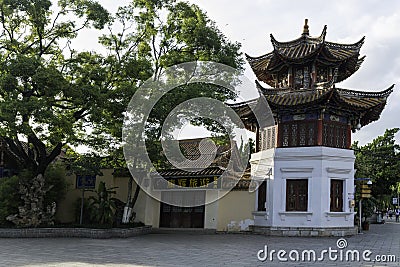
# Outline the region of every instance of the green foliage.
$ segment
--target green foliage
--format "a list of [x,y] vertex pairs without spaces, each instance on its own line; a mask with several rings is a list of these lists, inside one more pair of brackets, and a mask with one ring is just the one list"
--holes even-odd
[[66,169],[64,164],[60,162],[55,163],[50,165],[46,170],[44,175],[45,179],[45,186],[49,188],[44,197],[44,205],[47,206],[54,202],[57,204],[57,208],[61,200],[63,200],[67,192],[70,185],[66,179]]
[[89,198],[90,204],[89,206],[91,222],[96,224],[107,225],[112,225],[114,220],[114,215],[116,208],[116,203],[117,199],[110,196],[116,193],[114,190],[117,187],[110,188],[106,188],[105,182],[100,182],[98,188],[96,192],[96,196],[92,196]]
[[372,194],[378,198],[384,195],[390,194],[390,189],[394,187],[398,181],[400,183],[400,145],[395,143],[395,136],[398,132],[400,128],[396,128],[392,129],[388,129],[383,136],[379,136],[370,143],[364,146],[359,146],[357,142],[353,144],[352,148],[354,149],[356,157],[355,165],[355,169],[357,169],[356,178],[371,178],[373,183],[372,188]]
[[18,193],[19,183],[19,179],[16,175],[11,177],[5,177],[0,179],[0,225],[8,224],[9,223],[6,219],[7,216],[18,213],[18,206],[22,205],[21,199]]
[[[131,5],[119,8],[113,25],[119,24],[121,30],[101,37],[100,41],[109,51],[110,55],[107,60],[113,62],[115,74],[113,82],[115,96],[119,101],[112,98],[102,104],[106,110],[102,115],[102,123],[98,124],[95,133],[108,133],[110,142],[120,143],[122,120],[121,114],[126,110],[128,102],[138,87],[149,78],[157,82],[166,67],[189,61],[212,61],[226,64],[241,71],[244,62],[239,51],[240,44],[231,42],[219,31],[215,25],[199,7],[185,2],[162,0],[157,1],[149,0],[134,1]],[[179,104],[187,100],[198,97],[207,97],[223,101],[234,98],[235,94],[225,88],[209,84],[198,83],[183,86],[165,94],[157,103],[149,116],[145,134],[147,142],[146,146],[152,161],[157,165],[162,165],[161,153],[158,144],[161,134],[161,126],[170,112]],[[191,123],[207,125],[208,129],[218,132],[222,131],[220,125],[205,119]],[[108,150],[110,145],[104,142],[100,144]],[[130,31],[131,28],[136,28],[135,32]]]
[[[57,9],[52,7],[54,1],[44,0],[28,1],[22,0],[0,1],[1,32],[0,39],[0,101],[1,107],[0,126],[0,134],[22,168],[28,168],[34,175],[44,173],[48,165],[59,155],[64,144],[69,143],[78,143],[85,131],[82,121],[90,116],[100,100],[100,92],[104,88],[100,65],[103,59],[94,53],[83,52],[79,53],[72,49],[68,52],[64,46],[75,38],[81,29],[93,27],[101,28],[110,20],[108,12],[95,1],[87,0],[59,0]],[[19,141],[23,138],[27,143]],[[31,151],[26,152],[27,148]]]
[[[5,0],[0,2],[1,31],[0,40],[0,133],[21,168],[27,169],[32,172],[32,177],[45,173],[47,167],[61,153],[61,149],[67,144],[77,145],[82,144],[106,153],[119,147],[121,143],[121,132],[124,112],[130,99],[140,85],[149,78],[158,80],[166,67],[186,61],[207,60],[223,63],[242,71],[243,60],[239,51],[240,45],[229,41],[198,6],[186,3],[167,0],[144,0],[134,1],[128,6],[120,8],[113,18],[96,0],[59,0],[56,7],[52,6],[55,1],[45,0],[28,1],[24,0]],[[146,135],[149,142],[159,140],[161,126],[167,115],[178,104],[190,98],[202,96],[225,101],[233,98],[234,94],[223,88],[201,84],[193,84],[182,90],[171,92],[160,101],[149,119]],[[81,30],[90,28],[101,29],[106,24],[111,32],[98,40],[109,52],[104,55],[95,52],[79,51],[70,46]],[[215,124],[207,124],[212,129],[219,129]],[[150,151],[150,155],[159,155],[158,151]],[[123,161],[118,160],[113,163],[125,165]],[[94,130],[88,132],[88,127]]]
[[68,155],[68,161],[67,168],[69,172],[69,173],[73,173],[79,175],[102,175],[104,174],[100,171],[103,166],[102,162],[104,161],[103,158],[98,155],[94,153],[88,154],[81,154],[75,153],[72,155]]
[[370,197],[372,198],[367,198],[362,200],[362,218],[365,220],[373,215],[375,211],[378,204],[378,200],[374,198]]
[[[0,224],[8,224],[6,217],[18,213],[18,207],[23,205],[19,191],[21,181],[26,183],[30,181],[32,176],[31,172],[24,170],[18,176],[6,177],[0,179]],[[65,178],[65,168],[62,163],[56,163],[49,166],[45,173],[45,186],[47,189],[44,198],[44,207],[48,207],[54,202],[57,204],[64,198],[69,185]]]

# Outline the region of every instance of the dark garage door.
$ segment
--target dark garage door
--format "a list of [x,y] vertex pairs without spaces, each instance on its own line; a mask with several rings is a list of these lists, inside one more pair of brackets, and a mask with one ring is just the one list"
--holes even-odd
[[[177,228],[204,228],[204,221],[205,207],[204,205],[193,207],[189,207],[173,206],[162,202],[160,206],[160,227]],[[171,192],[162,192],[162,200],[167,201],[172,198],[181,200],[179,202],[183,205],[191,203],[198,203],[199,199],[202,199],[201,203],[204,203],[205,191],[186,191],[182,192],[176,191]],[[198,202],[193,202],[196,200]]]

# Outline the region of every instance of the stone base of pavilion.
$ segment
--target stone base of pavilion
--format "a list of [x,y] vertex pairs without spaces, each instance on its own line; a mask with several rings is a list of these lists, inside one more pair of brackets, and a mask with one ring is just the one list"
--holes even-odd
[[276,236],[299,237],[323,237],[334,236],[338,237],[351,236],[358,234],[358,229],[356,226],[352,227],[346,227],[324,228],[297,227],[282,227],[260,226],[251,226],[251,231],[256,234],[261,234],[271,236]]
[[[254,220],[254,232],[280,236],[344,236],[356,234],[357,230],[354,227],[354,180],[354,151],[347,149],[343,149],[320,146],[313,147],[275,148],[252,154],[251,161],[251,176],[266,181],[257,190],[257,197],[255,205],[257,211],[253,212]],[[300,193],[290,193],[287,185],[293,181],[300,181],[304,184],[301,193],[307,201],[295,209],[287,204],[288,198]],[[331,197],[334,182],[339,182],[341,186],[337,196]],[[335,197],[340,204],[337,210],[332,209]],[[262,188],[264,192],[263,196],[260,192]]]

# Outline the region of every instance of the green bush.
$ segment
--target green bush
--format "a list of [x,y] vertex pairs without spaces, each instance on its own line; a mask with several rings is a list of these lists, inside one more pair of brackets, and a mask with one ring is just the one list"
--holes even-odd
[[[19,192],[20,185],[20,181],[24,181],[25,183],[29,183],[29,180],[32,179],[32,174],[27,170],[22,170],[18,175],[10,177],[5,177],[0,179],[0,225],[7,225],[5,226],[13,225],[5,219],[10,215],[18,214],[18,207],[24,205]],[[65,178],[65,166],[61,163],[56,163],[49,166],[46,171],[44,176],[45,178],[45,187],[49,189],[44,197],[44,207],[51,205],[54,201],[57,205],[65,196],[69,185]]]
[[100,182],[97,191],[95,191],[96,195],[89,197],[90,205],[89,204],[90,214],[90,218],[92,223],[103,225],[112,225],[114,221],[115,212],[116,208],[116,198],[110,196],[116,193],[114,190],[117,187],[110,188],[106,188],[105,182]]
[[0,225],[7,225],[12,224],[6,220],[7,216],[18,213],[18,206],[22,204],[20,196],[18,192],[19,188],[19,179],[16,175],[11,177],[5,177],[0,179]]
[[65,165],[57,161],[56,163],[49,165],[44,175],[45,179],[45,186],[50,188],[44,197],[44,201],[45,207],[51,205],[54,201],[58,205],[60,201],[64,199],[65,196],[70,185],[65,178],[66,174],[66,170]]

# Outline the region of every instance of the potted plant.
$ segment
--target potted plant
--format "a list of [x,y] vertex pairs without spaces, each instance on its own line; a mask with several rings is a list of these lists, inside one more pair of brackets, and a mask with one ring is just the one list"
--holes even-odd
[[376,205],[376,200],[373,198],[364,198],[362,202],[362,224],[361,226],[363,230],[369,230],[369,227],[370,223],[368,220],[368,218],[372,216],[374,214]]

